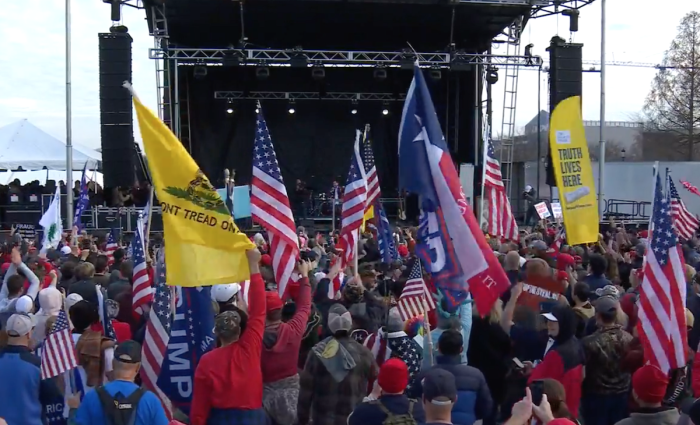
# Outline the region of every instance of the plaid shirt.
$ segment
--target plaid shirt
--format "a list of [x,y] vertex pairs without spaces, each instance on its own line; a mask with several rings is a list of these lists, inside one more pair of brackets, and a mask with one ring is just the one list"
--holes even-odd
[[352,413],[356,405],[362,402],[367,390],[367,384],[370,379],[375,379],[377,374],[377,367],[371,352],[365,347],[350,338],[338,340],[349,351],[356,363],[355,368],[339,383],[334,380],[313,351],[310,352],[304,369],[300,376],[300,392],[298,402],[298,413],[299,425],[307,425],[312,418],[314,425],[346,425],[348,416]]

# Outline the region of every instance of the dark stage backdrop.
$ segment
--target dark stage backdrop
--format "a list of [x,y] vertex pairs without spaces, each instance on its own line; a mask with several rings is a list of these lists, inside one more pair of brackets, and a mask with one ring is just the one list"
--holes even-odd
[[[207,175],[218,186],[222,184],[224,168],[236,169],[236,184],[249,184],[252,172],[252,156],[256,118],[254,100],[240,100],[231,105],[236,112],[228,114],[226,101],[213,99],[216,90],[247,91],[296,91],[406,93],[413,72],[390,68],[390,78],[383,82],[373,81],[371,69],[326,68],[326,78],[322,84],[311,79],[310,69],[271,68],[270,79],[261,82],[255,79],[253,67],[208,67],[208,76],[197,80],[192,74],[193,67],[180,67],[181,85],[189,94],[189,110],[191,134],[192,156]],[[334,178],[344,184],[349,166],[356,129],[362,130],[365,124],[370,124],[375,159],[384,196],[396,196],[398,183],[398,133],[403,102],[391,102],[387,106],[377,101],[366,101],[353,105],[348,101],[324,100],[297,100],[294,106],[296,114],[288,114],[289,103],[282,100],[262,100],[263,113],[269,127],[285,183],[290,193],[297,179],[302,179],[315,191],[329,191]],[[444,78],[440,81],[431,81],[436,110],[445,127],[447,85]],[[460,129],[460,154],[474,150],[466,145],[473,145],[473,137],[469,136],[468,124]],[[461,114],[464,123],[469,124],[473,101],[464,98]],[[385,117],[381,112],[386,106],[391,113]],[[359,111],[356,115],[350,114],[353,107]]]

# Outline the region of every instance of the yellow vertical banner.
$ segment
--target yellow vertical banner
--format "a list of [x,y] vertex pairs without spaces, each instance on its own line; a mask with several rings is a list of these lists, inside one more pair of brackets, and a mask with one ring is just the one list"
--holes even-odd
[[578,95],[565,99],[556,106],[550,120],[549,141],[552,160],[552,165],[555,174],[566,233],[567,243],[571,245],[594,242],[598,241],[599,227],[599,218],[594,180],[582,118],[581,105],[581,99]]

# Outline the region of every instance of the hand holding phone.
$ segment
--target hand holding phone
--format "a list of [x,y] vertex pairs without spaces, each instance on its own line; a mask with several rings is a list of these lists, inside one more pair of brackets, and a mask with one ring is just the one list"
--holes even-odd
[[529,387],[532,397],[532,401],[533,405],[538,406],[542,403],[542,399],[544,392],[544,381],[539,380],[534,382],[530,383]]

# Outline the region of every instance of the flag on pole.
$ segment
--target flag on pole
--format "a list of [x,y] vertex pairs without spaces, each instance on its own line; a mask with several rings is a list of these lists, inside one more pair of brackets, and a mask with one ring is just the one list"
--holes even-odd
[[649,247],[645,253],[644,276],[641,284],[638,308],[638,330],[644,349],[645,360],[667,373],[673,369],[686,367],[687,330],[685,316],[686,287],[683,257],[678,244],[678,238],[672,226],[672,217],[671,200],[663,191],[660,175],[657,171],[655,178],[655,189]]
[[367,222],[376,216],[376,209],[380,202],[380,188],[374,156],[369,135],[369,125],[366,125],[363,137],[363,166],[366,173],[367,197],[363,222]]
[[98,312],[103,331],[103,335],[107,338],[111,339],[116,341],[116,333],[112,324],[112,319],[109,314],[108,303],[115,303],[115,301],[109,299],[105,300],[106,296],[106,289],[102,288],[100,285],[96,285],[96,290],[98,302]]
[[379,250],[384,263],[390,263],[398,259],[399,257],[394,238],[392,229],[385,211],[380,203],[377,203],[378,216],[377,235]]
[[268,235],[271,258],[280,297],[284,297],[285,291],[294,271],[299,251],[298,239],[293,215],[287,193],[276,156],[270,133],[263,115],[261,105],[258,106],[253,156],[253,172],[251,188],[251,211],[253,220],[265,228]]
[[[235,282],[248,279],[250,275],[246,251],[256,246],[236,227],[227,207],[207,177],[167,126],[134,95],[133,100],[150,172],[157,195],[163,209],[163,224],[169,247],[166,251],[168,268],[167,281],[169,285],[192,287]],[[125,87],[132,91],[130,84],[125,82]]]
[[55,377],[78,366],[76,350],[71,336],[68,319],[65,310],[60,310],[54,325],[47,337],[42,347],[41,354],[41,363],[40,374],[42,380]]
[[84,167],[82,171],[80,186],[80,192],[78,200],[75,211],[74,218],[73,227],[80,231],[82,227],[81,217],[86,208],[89,206],[89,196],[87,182],[87,169],[88,163],[86,162]]
[[671,216],[673,224],[673,227],[680,238],[686,240],[691,240],[700,226],[700,220],[688,210],[681,198],[676,188],[670,173],[667,174],[671,203]]
[[435,303],[432,296],[429,292],[424,280],[420,260],[416,259],[413,264],[412,268],[398,302],[398,310],[401,318],[404,322],[412,318],[420,315],[424,313],[424,308],[426,313],[435,309]]
[[358,241],[360,228],[363,222],[367,197],[367,188],[364,169],[359,150],[361,132],[358,130],[356,134],[356,138],[346,185],[344,190],[343,201],[341,216],[341,229],[340,233],[339,248],[343,251],[342,260],[342,268],[344,268],[353,260],[354,256],[355,247]]
[[555,252],[559,252],[560,251],[562,246],[566,240],[565,228],[563,226],[558,232],[555,237],[555,239],[552,247],[554,248]]
[[510,285],[507,276],[487,242],[462,190],[458,175],[442,133],[426,82],[420,68],[416,65],[414,77],[406,97],[399,134],[399,176],[400,188],[419,195],[420,203],[419,242],[416,248],[433,280],[444,296],[449,310],[455,311],[471,292],[480,313],[485,314],[489,312],[493,304]]
[[[141,224],[142,230],[142,235],[145,242],[149,238],[148,231],[149,217],[150,215],[151,201],[150,198],[144,208],[139,215],[139,219],[143,222]],[[152,187],[151,190],[155,190]]]
[[41,218],[39,223],[43,228],[43,242],[41,252],[44,253],[50,248],[56,248],[62,237],[63,230],[61,216],[60,200],[61,196],[60,192],[60,188],[57,184],[55,193],[48,208]]
[[134,266],[133,270],[132,307],[133,311],[140,315],[143,315],[143,306],[150,304],[153,300],[153,292],[150,278],[148,273],[147,264],[144,248],[144,238],[142,234],[142,220],[139,218],[134,239],[131,245],[133,247],[132,252],[132,261]]
[[513,215],[502,177],[500,164],[496,157],[492,141],[487,136],[484,141],[483,176],[482,182],[484,185],[485,197],[488,201],[487,224],[487,232],[494,236],[501,236],[507,239],[517,240],[519,236],[517,223]]
[[115,229],[111,228],[109,234],[108,232],[107,239],[105,249],[105,254],[108,259],[108,265],[112,265],[114,262],[114,253],[119,247],[115,233]]
[[157,381],[165,358],[170,337],[172,313],[171,309],[172,301],[171,291],[166,282],[165,264],[162,255],[159,255],[156,261],[155,288],[153,307],[149,313],[142,350],[142,362],[140,376],[145,387],[156,394],[164,408],[168,419],[172,419],[173,409],[169,399],[157,385]]

